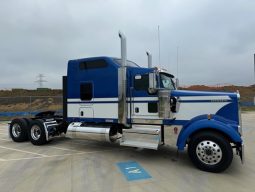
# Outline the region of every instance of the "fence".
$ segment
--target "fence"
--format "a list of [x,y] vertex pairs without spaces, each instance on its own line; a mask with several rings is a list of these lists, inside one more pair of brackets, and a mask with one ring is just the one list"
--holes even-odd
[[[62,96],[17,96],[15,97],[0,97],[0,120],[7,120],[11,119],[15,117],[29,117],[34,115],[42,111],[52,110],[55,111],[62,112]],[[255,110],[255,106],[253,101],[241,101],[240,103],[242,108],[246,110]]]
[[34,115],[42,111],[52,110],[61,112],[62,110],[62,96],[17,96],[15,97],[0,97],[0,120],[7,120],[11,119],[15,117],[29,117]]

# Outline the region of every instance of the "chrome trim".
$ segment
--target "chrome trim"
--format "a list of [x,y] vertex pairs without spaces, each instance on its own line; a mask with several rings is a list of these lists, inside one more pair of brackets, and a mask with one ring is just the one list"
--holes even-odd
[[50,136],[49,137],[48,127],[57,126],[59,125],[57,124],[56,120],[49,119],[51,120],[48,119],[47,118],[43,124],[45,130],[46,140],[47,141],[48,141],[54,137]]
[[46,141],[49,141],[49,137],[47,127],[46,122],[43,123],[44,126],[46,138]]
[[19,124],[15,123],[16,124],[13,124],[11,131],[12,131],[12,135],[17,138],[18,137],[21,135],[21,128]]
[[218,144],[212,141],[208,140],[204,140],[199,143],[196,148],[196,155],[198,159],[202,162],[207,165],[214,165],[220,162],[222,158],[223,154],[222,155],[222,150]]
[[148,58],[148,68],[152,68],[152,57],[151,53],[147,51],[146,53]]
[[67,137],[73,138],[89,140],[98,141],[104,141],[111,142],[110,137],[110,127],[102,127],[86,126],[82,126],[82,124],[72,123],[68,126],[68,128],[66,134]]
[[41,134],[42,134],[39,126],[37,125],[33,125],[31,128],[31,133],[30,133],[32,138],[34,139],[32,140],[39,140],[41,136]]
[[171,146],[176,147],[177,143],[178,137],[183,127],[182,125],[165,125],[164,128],[164,141],[165,145],[167,145]]
[[238,105],[238,114],[239,122],[238,131],[242,137],[243,132],[242,127],[242,119],[241,114],[240,99],[240,94],[238,90],[237,91]]
[[159,145],[161,142],[161,128],[160,126],[150,125],[133,125],[131,129],[124,129],[122,130],[123,132],[122,138],[120,144],[122,146],[137,147],[141,148],[152,149],[157,150]]
[[156,124],[154,125],[159,125],[163,124],[163,120],[161,119],[147,119],[133,118],[132,121],[132,123],[143,124],[154,124],[152,125]]
[[172,91],[168,90],[159,90],[158,94],[159,100],[158,109],[159,107],[159,117],[162,118],[166,119],[170,118],[170,92]]
[[126,62],[127,58],[126,43],[126,38],[124,34],[120,32],[119,31],[119,36],[121,40],[121,61],[122,59],[121,65],[122,63],[121,68],[118,69],[118,97],[119,101],[118,108],[118,117],[119,123],[124,124],[124,125],[127,124],[127,110],[126,91]]

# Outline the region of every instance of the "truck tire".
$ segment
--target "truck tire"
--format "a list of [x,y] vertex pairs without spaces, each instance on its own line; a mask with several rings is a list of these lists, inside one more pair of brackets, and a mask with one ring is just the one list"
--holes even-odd
[[23,142],[28,140],[28,135],[27,133],[28,125],[26,121],[24,119],[20,118],[21,119],[16,119],[12,120],[12,123],[11,121],[9,132],[10,136],[14,142]]
[[42,145],[46,143],[47,143],[45,130],[44,127],[43,122],[40,120],[34,120],[32,121],[31,122],[29,132],[29,137],[32,144],[37,145]]
[[204,171],[218,173],[223,171],[227,169],[230,165],[232,161],[233,157],[233,151],[231,146],[228,140],[222,135],[218,133],[212,132],[206,131],[208,132],[202,132],[195,135],[191,138],[191,140],[188,145],[188,153],[191,160],[196,167]]

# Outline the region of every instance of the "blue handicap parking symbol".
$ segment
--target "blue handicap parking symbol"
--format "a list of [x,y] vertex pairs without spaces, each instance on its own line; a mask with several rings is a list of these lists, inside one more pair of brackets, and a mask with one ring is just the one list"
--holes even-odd
[[117,163],[117,165],[128,181],[131,181],[143,179],[148,179],[152,177],[136,162],[134,161],[129,161],[127,162],[121,162]]

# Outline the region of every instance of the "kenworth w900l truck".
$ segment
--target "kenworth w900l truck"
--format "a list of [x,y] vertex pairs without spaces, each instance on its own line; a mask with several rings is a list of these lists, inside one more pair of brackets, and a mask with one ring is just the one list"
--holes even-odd
[[228,168],[232,161],[234,148],[243,161],[243,149],[242,130],[239,103],[240,93],[188,91],[177,90],[174,81],[174,76],[159,68],[144,68],[126,59],[126,40],[123,34],[119,33],[121,40],[121,59],[108,57],[100,57],[71,60],[68,63],[67,76],[63,76],[63,116],[59,116],[50,111],[37,114],[34,118],[23,118],[15,119],[10,123],[9,132],[12,139],[17,142],[29,140],[35,145],[43,145],[53,138],[64,133],[69,137],[74,138],[99,140],[126,146],[152,149],[156,150],[160,145],[173,144],[179,150],[184,150],[187,145],[191,161],[201,170],[212,172],[220,172]]

